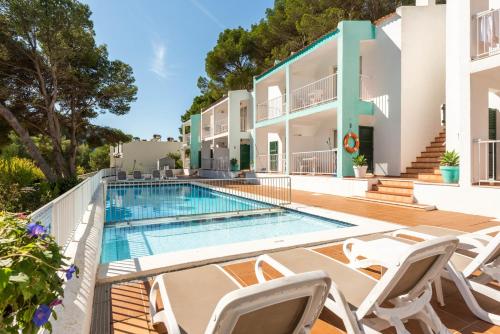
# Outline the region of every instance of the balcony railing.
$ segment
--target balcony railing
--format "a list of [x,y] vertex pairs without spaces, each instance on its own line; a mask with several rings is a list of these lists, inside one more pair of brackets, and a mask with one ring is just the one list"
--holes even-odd
[[208,137],[212,137],[213,135],[213,128],[209,125],[204,125],[202,128],[202,137],[203,139]]
[[291,112],[295,112],[306,108],[337,99],[337,74],[333,74],[323,78],[292,91],[291,98]]
[[477,155],[475,159],[474,164],[477,168],[476,173],[476,179],[479,185],[486,184],[500,184],[500,140],[480,140],[475,141]]
[[263,155],[258,155],[256,162],[256,172],[279,173],[284,173],[286,170],[286,154],[265,154]]
[[282,95],[269,100],[262,103],[257,104],[257,121],[261,121],[278,117],[286,113],[286,95]]
[[214,125],[215,129],[214,134],[217,135],[223,133],[228,132],[228,122],[227,118],[225,119],[217,120]]
[[230,166],[229,159],[226,157],[222,158],[202,158],[202,162],[201,167],[203,169],[209,170],[213,170],[228,171]]
[[314,175],[319,174],[325,174],[336,175],[337,170],[336,166],[337,154],[337,148],[332,150],[314,151],[302,152],[298,152],[292,153],[291,158],[291,169],[290,173],[295,174],[310,174]]
[[473,43],[472,46],[472,58],[474,59],[486,57],[500,53],[500,9],[493,9],[474,15],[471,30]]

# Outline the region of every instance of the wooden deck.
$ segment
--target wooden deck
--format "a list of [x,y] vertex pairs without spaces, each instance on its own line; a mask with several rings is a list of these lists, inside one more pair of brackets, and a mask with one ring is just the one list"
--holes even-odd
[[[498,225],[498,221],[494,221],[487,217],[440,211],[424,211],[381,204],[356,201],[336,196],[310,193],[301,191],[292,191],[292,198],[294,202],[386,221],[409,226],[424,224],[449,227],[466,231],[472,231],[491,226]],[[149,314],[148,297],[150,277],[145,279],[116,284],[100,285],[96,287],[94,302],[92,328],[91,333],[97,334],[108,333],[166,333],[163,328],[155,328],[151,326]],[[500,334],[500,328],[479,320],[468,310],[459,294],[452,284],[444,282],[446,307],[441,307],[434,303],[434,307],[442,320],[452,333],[469,334],[475,333],[494,334]],[[257,282],[253,269],[254,259],[247,260],[223,265],[225,269],[243,285],[251,285]],[[326,334],[345,333],[342,325],[336,317],[324,312],[313,328],[312,334]],[[345,261],[340,245],[329,246],[316,248],[326,255]],[[492,312],[500,313],[500,305],[490,300],[480,299],[481,305]],[[416,323],[409,323],[411,333],[421,333]],[[277,273],[268,267],[265,273],[271,278],[278,277]],[[379,270],[375,269],[366,271],[376,278],[380,277]],[[390,330],[386,333],[395,333]]]

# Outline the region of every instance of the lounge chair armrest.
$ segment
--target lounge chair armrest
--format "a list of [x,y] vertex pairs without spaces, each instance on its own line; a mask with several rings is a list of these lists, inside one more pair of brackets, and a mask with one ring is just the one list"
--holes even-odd
[[275,260],[270,256],[265,254],[258,257],[255,264],[255,273],[257,277],[259,283],[262,283],[267,281],[264,274],[262,266],[265,263],[269,265],[274,269],[284,276],[290,276],[296,274],[290,270],[277,261]]
[[[177,321],[173,312],[172,307],[170,303],[163,279],[163,275],[158,275],[155,279],[151,287],[149,299],[149,304],[152,322],[154,324],[161,322],[165,325],[169,334],[181,334]],[[163,310],[159,312],[157,310],[157,305],[156,301],[158,292],[160,292],[161,299],[163,304]]]
[[495,226],[483,229],[472,233],[473,234],[487,235],[495,233],[494,234],[500,233],[500,225],[496,225],[498,226]]

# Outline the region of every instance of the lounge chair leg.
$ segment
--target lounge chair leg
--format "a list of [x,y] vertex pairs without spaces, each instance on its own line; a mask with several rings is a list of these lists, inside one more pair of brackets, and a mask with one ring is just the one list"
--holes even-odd
[[440,306],[445,306],[443,290],[442,285],[442,279],[439,275],[434,282],[434,286],[436,294],[436,298]]
[[500,326],[500,315],[487,312],[480,306],[471,291],[472,288],[460,272],[459,272],[448,262],[446,269],[447,278],[451,279],[455,284],[466,303],[466,304],[471,311],[475,315],[482,320],[498,326]]

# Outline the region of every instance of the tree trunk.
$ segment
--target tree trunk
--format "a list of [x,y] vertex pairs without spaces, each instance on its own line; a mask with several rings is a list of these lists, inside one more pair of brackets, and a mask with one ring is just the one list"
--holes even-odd
[[8,123],[14,130],[19,136],[21,141],[25,146],[28,152],[32,158],[37,164],[46,177],[48,181],[53,182],[57,181],[57,177],[49,165],[43,157],[40,151],[33,141],[29,135],[28,131],[23,127],[9,109],[7,109],[4,105],[0,103],[0,114]]

